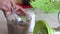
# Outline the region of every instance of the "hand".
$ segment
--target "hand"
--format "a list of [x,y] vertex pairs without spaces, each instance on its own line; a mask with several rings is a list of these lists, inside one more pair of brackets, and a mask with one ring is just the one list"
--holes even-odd
[[21,8],[23,7],[17,6],[16,13],[17,14],[20,16],[25,16],[27,14],[25,10],[26,9]]

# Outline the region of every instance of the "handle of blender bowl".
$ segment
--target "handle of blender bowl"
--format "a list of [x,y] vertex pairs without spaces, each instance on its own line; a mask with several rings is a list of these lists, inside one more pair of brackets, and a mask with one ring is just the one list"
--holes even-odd
[[34,28],[35,24],[35,13],[33,12],[28,12],[29,16],[28,14],[30,20],[31,20],[29,25],[28,32],[29,33],[33,33]]

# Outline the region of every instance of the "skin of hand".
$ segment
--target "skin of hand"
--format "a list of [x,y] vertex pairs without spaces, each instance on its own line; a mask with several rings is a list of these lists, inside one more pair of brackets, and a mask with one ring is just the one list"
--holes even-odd
[[20,15],[24,15],[28,14],[24,11],[26,10],[21,7],[15,4],[14,0],[0,0],[0,7],[3,11],[4,9],[4,13],[7,17],[7,15],[11,15],[13,13],[12,9],[13,7],[13,9],[16,13],[16,14]]

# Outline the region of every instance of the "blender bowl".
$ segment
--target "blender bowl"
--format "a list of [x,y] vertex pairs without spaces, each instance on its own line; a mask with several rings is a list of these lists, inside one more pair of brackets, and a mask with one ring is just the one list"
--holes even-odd
[[31,15],[27,12],[26,14],[28,15],[22,16],[17,15],[14,11],[11,15],[9,15],[6,17],[7,19],[8,30],[8,34],[27,34],[30,29],[29,30],[31,23],[32,19],[31,21]]

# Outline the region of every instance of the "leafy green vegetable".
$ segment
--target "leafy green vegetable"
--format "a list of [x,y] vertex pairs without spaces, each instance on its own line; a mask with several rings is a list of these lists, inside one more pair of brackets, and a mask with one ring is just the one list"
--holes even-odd
[[42,10],[46,12],[55,12],[59,10],[60,10],[60,0],[59,2],[56,0],[52,1],[54,0],[36,0],[29,3],[33,6],[31,7]]

